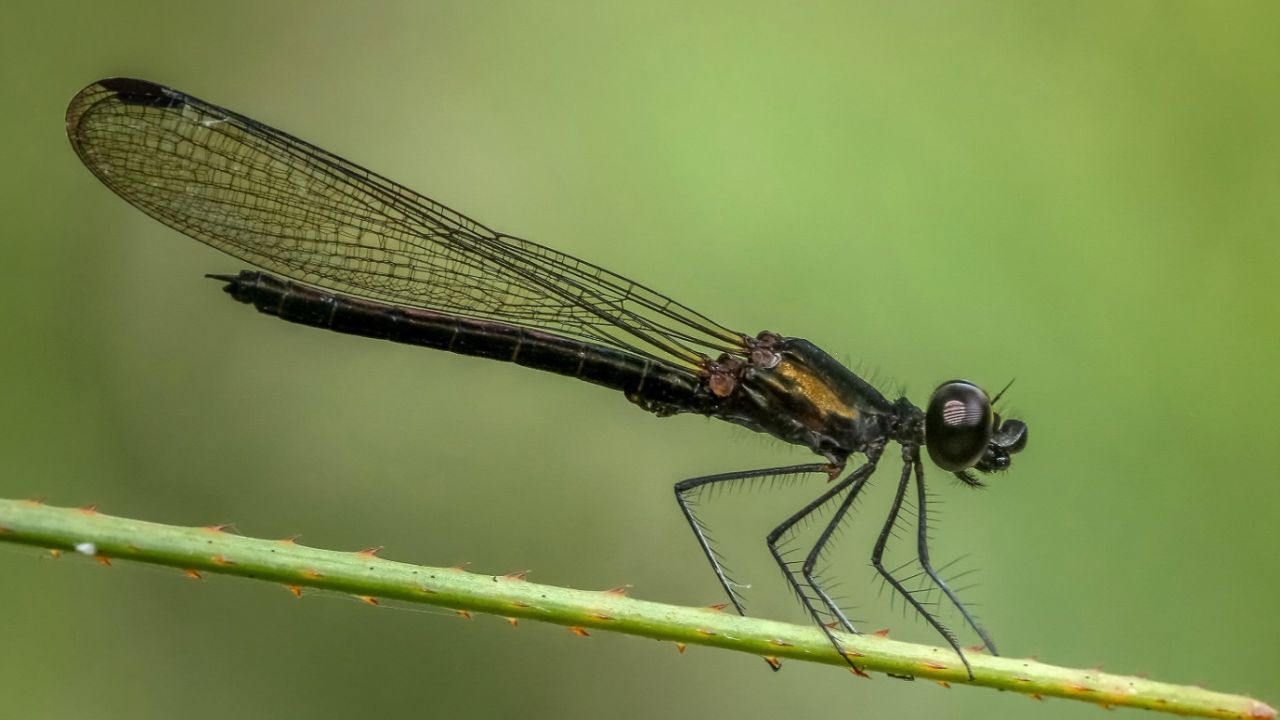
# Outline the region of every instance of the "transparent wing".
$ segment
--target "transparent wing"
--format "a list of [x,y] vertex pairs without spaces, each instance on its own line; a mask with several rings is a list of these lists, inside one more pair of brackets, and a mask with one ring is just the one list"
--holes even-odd
[[693,367],[722,352],[742,355],[745,338],[683,305],[608,270],[532,242],[499,233],[390,180],[292,136],[225,109],[148,81],[118,78],[91,84],[74,97],[67,111],[67,132],[77,155],[102,182],[134,206],[175,229],[257,267],[300,282],[369,299],[499,321],[553,332]]

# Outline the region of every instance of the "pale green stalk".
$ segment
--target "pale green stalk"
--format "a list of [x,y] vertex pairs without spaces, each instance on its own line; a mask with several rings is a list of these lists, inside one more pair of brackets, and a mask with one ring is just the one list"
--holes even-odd
[[[683,644],[700,644],[765,656],[846,665],[818,629],[735,615],[708,608],[679,607],[629,598],[620,592],[575,590],[532,583],[514,576],[476,574],[459,569],[418,566],[383,559],[370,552],[341,552],[308,548],[289,541],[253,539],[214,528],[185,528],[108,516],[90,509],[62,509],[28,501],[0,499],[0,540],[42,547],[56,552],[88,555],[103,562],[126,560],[169,566],[199,577],[202,572],[234,575],[283,584],[292,589],[317,588],[346,593],[369,600],[388,599],[452,608],[462,613],[481,613],[555,623],[585,634],[586,629],[619,632]],[[1263,720],[1275,717],[1275,710],[1251,698],[1089,670],[1062,668],[1034,661],[969,653],[974,678],[969,678],[955,653],[948,649],[906,643],[872,635],[844,635],[840,640],[861,669],[1006,690],[1043,697],[1060,697],[1109,706],[1138,707],[1191,716]]]

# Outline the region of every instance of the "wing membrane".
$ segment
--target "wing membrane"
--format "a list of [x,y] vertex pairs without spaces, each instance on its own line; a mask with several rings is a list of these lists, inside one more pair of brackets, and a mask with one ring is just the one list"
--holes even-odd
[[745,338],[683,305],[608,270],[538,244],[500,233],[390,180],[292,136],[225,109],[148,81],[110,78],[78,92],[67,110],[67,132],[79,157],[100,180],[127,201],[170,227],[260,268],[303,283],[379,301],[501,321],[566,335],[694,367],[722,352],[741,354]]

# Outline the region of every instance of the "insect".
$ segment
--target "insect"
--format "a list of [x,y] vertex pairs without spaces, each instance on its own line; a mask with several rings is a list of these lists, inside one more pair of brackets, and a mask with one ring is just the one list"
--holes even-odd
[[[818,559],[892,442],[900,446],[904,463],[894,499],[870,557],[877,571],[969,664],[954,634],[883,563],[884,550],[909,492],[914,485],[919,565],[994,654],[995,644],[930,563],[926,532],[928,522],[922,447],[935,465],[972,487],[983,484],[977,474],[1005,470],[1027,441],[1027,424],[995,414],[992,399],[978,385],[958,379],[940,384],[923,411],[905,398],[889,399],[811,342],[767,331],[752,335],[736,332],[637,282],[547,247],[499,232],[336,155],[237,113],[152,82],[115,77],[89,85],[72,99],[65,120],[70,141],[81,161],[110,189],[150,217],[258,268],[233,275],[212,275],[235,300],[294,323],[509,362],[579,379],[619,391],[632,403],[658,416],[692,413],[718,418],[812,450],[823,462],[704,476],[676,482],[675,498],[730,602],[744,616],[744,603],[690,502],[702,487],[782,476],[825,476],[831,485],[767,534],[768,549],[807,612],[848,661],[834,629],[857,630],[814,573]],[[779,543],[820,508],[834,508],[812,547],[799,563],[786,559]]]

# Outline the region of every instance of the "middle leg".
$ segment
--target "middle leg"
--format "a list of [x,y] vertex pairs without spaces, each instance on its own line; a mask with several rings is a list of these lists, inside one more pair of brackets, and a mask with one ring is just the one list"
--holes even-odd
[[[861,670],[845,652],[835,634],[834,626],[838,624],[848,632],[857,632],[844,613],[817,581],[813,571],[816,560],[875,469],[884,446],[878,446],[868,449],[867,462],[826,492],[806,505],[770,532],[766,540],[770,552],[807,612],[855,673],[862,674]],[[847,495],[840,504],[831,520],[827,523],[814,548],[807,556],[798,572],[784,556],[778,542],[799,523],[837,496],[847,491]],[[831,622],[824,621],[824,612],[831,616]],[[817,597],[816,601],[809,594],[810,589]]]

